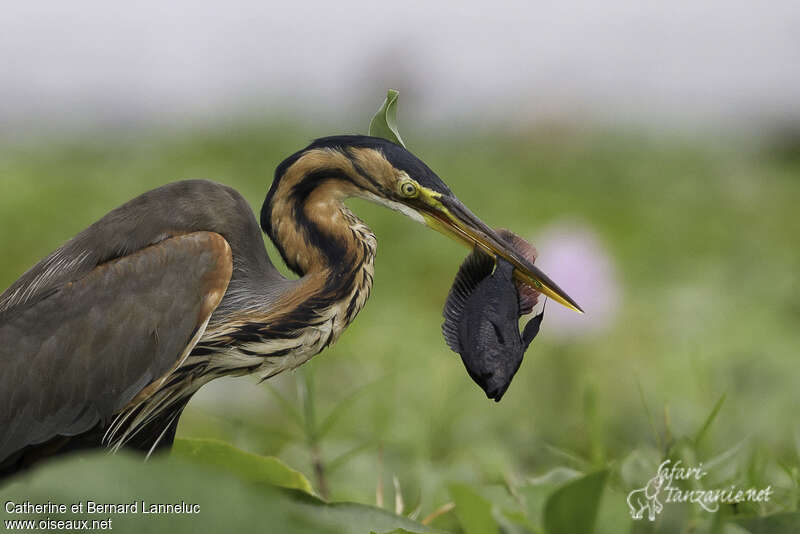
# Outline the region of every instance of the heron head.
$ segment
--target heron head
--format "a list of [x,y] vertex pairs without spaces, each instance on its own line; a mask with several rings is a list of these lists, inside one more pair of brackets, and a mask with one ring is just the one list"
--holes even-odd
[[273,190],[277,187],[278,177],[288,173],[292,167],[305,161],[307,167],[315,169],[314,173],[338,178],[340,195],[356,196],[378,203],[397,211],[471,248],[478,248],[495,257],[501,257],[513,265],[515,278],[574,311],[582,312],[580,306],[550,278],[515,249],[512,245],[470,211],[453,193],[443,180],[421,160],[405,148],[383,138],[356,135],[319,138],[305,149],[285,160],[277,170]]

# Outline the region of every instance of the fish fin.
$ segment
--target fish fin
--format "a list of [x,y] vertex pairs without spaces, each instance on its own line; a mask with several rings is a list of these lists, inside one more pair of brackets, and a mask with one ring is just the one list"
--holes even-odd
[[500,228],[497,232],[515,251],[532,263],[534,263],[538,256],[538,252],[534,246],[518,235],[506,229]]
[[446,301],[443,314],[445,320],[442,326],[442,332],[449,347],[455,352],[461,354],[462,350],[459,339],[458,328],[465,307],[470,296],[481,281],[491,274],[494,267],[494,261],[492,257],[478,250],[474,250],[467,257],[459,269]]
[[523,353],[525,352],[535,337],[538,335],[544,314],[544,309],[540,313],[531,319],[525,326],[522,333]]
[[[534,265],[538,255],[536,248],[523,238],[506,229],[501,228],[496,232],[518,253]],[[530,313],[537,304],[539,293],[530,286],[524,283],[516,281],[520,311],[520,315],[526,315]]]

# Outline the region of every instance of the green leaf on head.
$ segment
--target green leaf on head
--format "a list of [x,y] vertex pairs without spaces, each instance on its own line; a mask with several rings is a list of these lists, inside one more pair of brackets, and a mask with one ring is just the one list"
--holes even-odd
[[397,125],[397,103],[399,92],[389,88],[386,98],[376,113],[371,120],[369,126],[368,135],[376,137],[381,137],[404,147],[406,147],[399,133]]

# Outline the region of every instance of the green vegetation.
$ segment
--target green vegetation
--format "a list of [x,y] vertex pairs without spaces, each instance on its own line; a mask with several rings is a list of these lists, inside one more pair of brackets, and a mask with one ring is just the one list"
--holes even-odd
[[[794,532],[798,530],[800,430],[797,387],[800,307],[797,290],[800,187],[800,158],[786,153],[669,138],[552,129],[528,132],[424,135],[403,129],[408,143],[484,221],[531,238],[558,221],[579,221],[595,230],[614,261],[623,297],[609,328],[579,336],[552,336],[546,320],[502,403],[488,401],[445,345],[440,332],[442,305],[465,249],[383,208],[355,200],[350,205],[376,232],[379,244],[374,291],[364,311],[336,344],[298,371],[261,384],[250,377],[210,385],[187,407],[178,436],[222,441],[180,441],[173,457],[159,457],[144,465],[128,455],[96,455],[54,462],[2,489],[3,495],[68,503],[93,497],[102,502],[127,502],[134,498],[202,500],[201,518],[119,520],[119,528],[179,531],[227,526],[230,531],[258,530],[304,532],[424,531],[421,522],[445,532],[583,532],[595,525],[595,532]],[[113,207],[150,188],[183,178],[209,178],[238,188],[258,211],[277,163],[317,134],[338,133],[335,128],[313,132],[283,125],[242,124],[208,131],[155,136],[151,132],[0,147],[0,287],[5,288],[31,265]],[[626,501],[627,492],[645,485],[665,457],[707,469],[701,487],[774,487],[770,502],[722,506],[716,514],[690,504],[667,504],[655,522],[631,520]]]

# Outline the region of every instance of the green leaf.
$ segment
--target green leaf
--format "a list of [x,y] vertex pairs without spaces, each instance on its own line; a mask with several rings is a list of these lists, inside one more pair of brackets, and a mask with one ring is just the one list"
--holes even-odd
[[346,412],[371,386],[375,385],[379,381],[373,381],[357,388],[353,391],[337,402],[333,408],[320,424],[317,434],[319,440],[323,439],[327,435]]
[[397,125],[397,103],[399,92],[389,88],[386,98],[370,122],[368,133],[372,136],[384,138],[404,147],[406,147],[399,133]]
[[544,516],[545,530],[548,534],[574,533],[591,534],[594,530],[597,513],[608,473],[606,469],[582,477],[566,484],[554,492],[548,500],[545,506]]
[[654,418],[649,408],[644,394],[644,390],[642,386],[641,382],[638,376],[636,376],[636,380],[639,396],[648,421],[655,440],[659,447],[659,449],[663,449],[661,437],[657,430]]
[[695,448],[699,445],[705,437],[710,427],[717,416],[726,398],[726,394],[723,394],[719,399],[706,419],[703,425],[697,433],[694,439]]
[[299,490],[313,495],[313,489],[307,478],[301,473],[289,467],[276,457],[261,456],[240,450],[227,443],[221,441],[208,439],[190,439],[180,438],[175,440],[172,455],[205,465],[219,467],[241,479],[248,481],[265,483],[280,487]]
[[722,526],[721,534],[752,534],[752,533],[740,526],[732,523],[727,523]]
[[290,416],[290,418],[301,430],[305,430],[304,417],[292,402],[291,402],[274,387],[270,384],[266,383],[266,389],[283,407]]
[[565,466],[559,466],[552,469],[543,475],[536,477],[532,477],[527,480],[527,484],[536,486],[541,485],[550,485],[555,486],[560,485],[579,477],[582,473],[580,472]]
[[625,457],[621,463],[619,469],[619,473],[625,488],[637,488],[646,484],[654,475],[657,471],[660,464],[663,461],[662,452],[650,447],[644,447],[634,450]]
[[[240,477],[239,467],[227,471],[195,461],[207,459],[199,455],[188,462],[184,454],[173,455],[159,454],[145,462],[143,455],[124,452],[109,456],[104,450],[60,457],[44,463],[4,483],[2,489],[3,501],[70,504],[84,502],[83,512],[62,514],[50,512],[14,514],[0,506],[0,521],[16,519],[38,520],[49,518],[54,520],[81,519],[91,520],[111,518],[114,533],[168,532],[175,534],[206,532],[279,532],[283,534],[345,534],[375,531],[383,534],[399,528],[411,533],[434,533],[439,531],[376,507],[350,503],[327,503],[314,496],[299,490],[279,488],[269,484],[252,484],[253,476]],[[173,504],[182,502],[199,505],[199,513],[143,514],[141,501],[148,504]],[[89,500],[99,503],[118,504],[139,503],[138,513],[88,514],[85,503]],[[181,440],[184,451],[194,440]],[[211,463],[216,465],[219,460],[210,455]]]
[[343,466],[350,460],[359,454],[376,446],[376,442],[368,442],[349,449],[328,461],[326,465],[326,470],[328,473],[332,473]]
[[454,511],[465,533],[466,534],[499,534],[499,529],[492,515],[492,506],[490,502],[485,499],[470,487],[464,484],[452,484],[450,487],[450,493],[456,505]]
[[383,509],[372,506],[354,503],[325,503],[314,497],[298,494],[300,502],[295,503],[295,507],[305,502],[300,508],[302,515],[328,527],[339,529],[343,532],[363,532],[372,531],[384,533],[392,531],[399,528],[411,533],[434,533],[439,531]]
[[545,442],[544,446],[547,451],[551,453],[557,458],[572,464],[580,470],[591,470],[591,462],[570,451]]
[[766,516],[745,518],[737,518],[730,521],[730,522],[748,530],[752,534],[795,534],[800,531],[800,513],[795,512],[789,513],[780,513]]
[[[84,503],[84,509],[78,513],[15,514],[0,510],[0,521],[12,519],[40,520],[48,518],[54,520],[82,519],[91,522],[96,519],[112,519],[113,533],[169,532],[173,534],[204,532],[262,532],[266,525],[281,525],[281,534],[320,533],[337,534],[349,531],[324,524],[312,515],[297,510],[295,495],[307,495],[294,490],[285,490],[269,485],[256,485],[242,480],[230,473],[161,454],[145,462],[142,455],[122,452],[111,456],[102,450],[59,458],[49,461],[14,479],[1,489],[4,500],[61,503],[65,504]],[[182,502],[199,507],[199,513],[144,514],[142,505]],[[120,513],[113,511],[102,515],[88,512],[86,501],[108,504],[138,503],[137,512]]]
[[743,462],[746,455],[746,447],[752,439],[746,437],[724,451],[709,459],[703,462],[704,470],[708,472],[709,476],[705,481],[706,484],[723,484],[727,481],[735,477],[742,469]]
[[544,509],[549,497],[559,488],[570,481],[579,478],[583,473],[567,467],[560,466],[553,469],[543,475],[528,479],[527,483],[520,486],[517,490],[524,501],[525,509],[525,514],[529,523],[534,526],[541,528],[544,523]]

